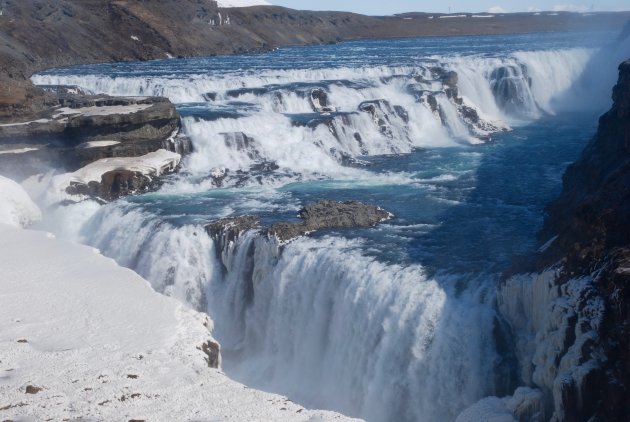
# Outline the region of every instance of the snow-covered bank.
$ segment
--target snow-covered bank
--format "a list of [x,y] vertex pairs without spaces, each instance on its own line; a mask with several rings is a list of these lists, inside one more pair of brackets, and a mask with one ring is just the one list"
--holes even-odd
[[[346,420],[340,414],[307,411],[283,397],[252,390],[227,378],[220,370],[209,367],[218,363],[217,346],[211,335],[212,323],[206,316],[191,310],[175,300],[156,293],[145,280],[132,271],[121,267],[92,248],[62,241],[47,233],[21,229],[7,225],[4,216],[0,216],[0,320],[0,420],[60,420],[64,419],[111,420],[143,419],[148,420]],[[9,183],[1,179],[2,204],[6,201]],[[16,190],[26,195],[17,184]]]

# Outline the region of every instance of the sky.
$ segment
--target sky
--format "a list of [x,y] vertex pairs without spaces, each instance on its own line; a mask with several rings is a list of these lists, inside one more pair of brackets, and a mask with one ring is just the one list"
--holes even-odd
[[444,13],[453,12],[489,12],[494,13],[540,11],[574,11],[578,12],[599,11],[615,11],[630,10],[630,0],[571,0],[567,1],[557,0],[481,0],[474,1],[456,0],[444,0],[440,1],[430,0],[268,0],[271,4],[305,10],[326,10],[349,11],[371,15],[388,15],[397,13],[417,11],[421,12]]

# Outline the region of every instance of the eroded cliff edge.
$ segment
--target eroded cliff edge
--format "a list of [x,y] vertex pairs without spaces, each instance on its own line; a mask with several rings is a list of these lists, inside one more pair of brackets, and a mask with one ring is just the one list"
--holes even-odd
[[619,66],[619,80],[613,90],[613,107],[600,118],[598,132],[576,162],[568,168],[563,178],[563,189],[560,197],[548,206],[544,227],[540,235],[543,245],[535,257],[519,269],[522,274],[509,277],[500,286],[498,305],[513,330],[522,384],[542,390],[542,402],[522,406],[518,420],[587,421],[626,421],[630,411],[630,322],[630,59]]

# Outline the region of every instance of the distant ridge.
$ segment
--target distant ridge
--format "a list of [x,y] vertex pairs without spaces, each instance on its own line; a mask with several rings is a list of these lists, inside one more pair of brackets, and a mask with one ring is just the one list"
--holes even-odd
[[272,4],[267,1],[263,0],[217,0],[218,6],[222,8],[239,7],[262,6],[269,6]]

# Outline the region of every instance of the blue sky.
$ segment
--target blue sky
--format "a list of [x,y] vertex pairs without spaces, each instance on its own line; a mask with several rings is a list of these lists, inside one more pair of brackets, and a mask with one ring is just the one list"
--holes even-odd
[[443,0],[439,1],[431,0],[267,0],[272,4],[290,7],[295,9],[316,10],[336,10],[351,11],[366,14],[375,14],[384,15],[412,11],[419,11],[441,13],[448,13],[450,8],[451,12],[502,12],[515,12],[549,10],[564,10],[586,12],[591,10],[598,11],[611,11],[630,10],[630,0],[589,0],[585,1],[575,0],[490,0],[467,1],[461,0]]

